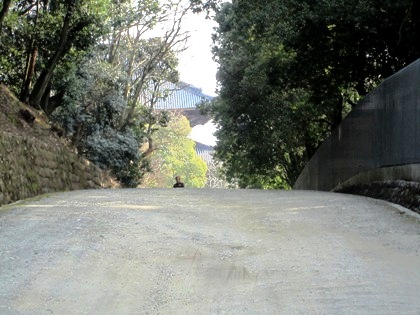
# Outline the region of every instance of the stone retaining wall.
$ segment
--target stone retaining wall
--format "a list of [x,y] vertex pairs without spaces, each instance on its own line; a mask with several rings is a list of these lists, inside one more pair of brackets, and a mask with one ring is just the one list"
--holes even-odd
[[379,168],[358,174],[337,186],[333,191],[338,192],[360,195],[388,201],[401,205],[420,214],[420,164],[412,164],[408,165],[403,165]]
[[42,194],[61,191],[84,189],[109,188],[114,185],[111,179],[102,171],[97,167],[88,161],[82,159],[67,146],[59,141],[50,141],[13,133],[0,132],[0,206],[19,200]]
[[337,190],[339,192],[354,194],[385,200],[397,204],[401,205],[420,214],[420,182],[409,182],[407,181],[397,180],[395,181],[380,181],[363,184],[361,183],[348,186]]

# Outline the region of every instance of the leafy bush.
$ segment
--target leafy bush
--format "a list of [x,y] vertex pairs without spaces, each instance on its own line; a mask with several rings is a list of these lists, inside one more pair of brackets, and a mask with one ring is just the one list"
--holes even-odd
[[124,112],[126,104],[117,87],[120,76],[105,63],[98,63],[92,64],[88,61],[77,68],[69,69],[57,86],[60,91],[60,84],[66,86],[66,92],[63,98],[64,103],[51,115],[50,119],[63,127],[66,135],[70,138],[80,154],[84,156],[100,167],[111,171],[124,187],[136,187],[147,169],[147,162],[143,161],[139,149],[144,137],[140,130],[139,126],[127,126],[120,128],[119,121]]
[[125,132],[120,132],[108,127],[106,130],[98,130],[87,137],[85,145],[85,151],[88,159],[103,169],[110,169],[117,177],[123,186],[128,187],[136,187],[141,179],[144,172],[142,169],[141,156],[139,149],[139,144],[134,134],[129,130]]

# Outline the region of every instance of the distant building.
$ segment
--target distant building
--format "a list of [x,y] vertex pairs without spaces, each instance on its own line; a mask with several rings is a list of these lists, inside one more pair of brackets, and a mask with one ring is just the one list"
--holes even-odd
[[[211,116],[202,115],[197,107],[197,105],[204,101],[211,101],[214,97],[204,94],[201,89],[186,83],[182,82],[177,84],[169,83],[163,87],[171,92],[169,96],[164,99],[157,102],[154,108],[157,110],[178,111],[188,119],[192,128],[197,126],[204,125],[211,120]],[[216,174],[216,168],[213,158],[214,149],[212,146],[201,143],[199,139],[194,139],[196,143],[195,151],[204,160],[208,167],[208,187],[214,188],[215,187],[225,187],[224,183],[220,184],[223,181],[218,180]]]
[[176,84],[168,83],[163,87],[171,92],[167,98],[166,98],[157,102],[155,106],[156,110],[180,111],[190,122],[192,128],[197,125],[203,125],[209,121],[212,118],[201,114],[197,107],[202,101],[211,101],[214,97],[204,94],[201,89],[186,83],[182,82]]
[[196,141],[196,146],[195,148],[198,155],[205,161],[207,165],[211,165],[209,164],[213,163],[213,154],[214,150],[212,146],[207,145],[197,142]]

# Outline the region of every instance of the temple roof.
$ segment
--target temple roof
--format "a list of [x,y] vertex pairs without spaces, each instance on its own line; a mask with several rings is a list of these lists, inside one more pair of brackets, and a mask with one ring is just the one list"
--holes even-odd
[[171,91],[170,95],[165,99],[160,101],[155,105],[155,109],[160,110],[166,110],[189,109],[196,109],[197,104],[205,100],[212,100],[214,97],[204,94],[201,89],[189,84],[182,82],[176,84],[168,83],[163,87]]

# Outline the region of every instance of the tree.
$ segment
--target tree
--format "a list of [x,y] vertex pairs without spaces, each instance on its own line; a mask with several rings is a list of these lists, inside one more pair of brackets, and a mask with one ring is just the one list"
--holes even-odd
[[111,28],[111,32],[103,40],[101,44],[102,52],[102,62],[108,62],[113,68],[119,68],[122,74],[119,89],[121,89],[126,106],[120,118],[118,128],[123,129],[133,126],[138,129],[144,128],[144,138],[148,143],[148,149],[141,154],[145,159],[154,150],[152,134],[161,126],[165,126],[167,122],[167,115],[163,112],[155,112],[154,107],[156,102],[168,96],[164,86],[168,82],[177,83],[179,78],[177,69],[178,62],[177,53],[185,49],[185,44],[190,35],[181,30],[182,20],[189,10],[189,6],[183,7],[180,0],[161,2],[155,0],[151,1],[138,1],[134,11],[131,2],[125,6],[115,8],[114,17]]
[[[169,121],[166,113],[153,111],[156,102],[166,97],[167,93],[162,87],[167,82],[177,82],[178,78],[176,53],[184,49],[188,34],[180,30],[183,17],[192,9],[188,3],[184,7],[181,0],[66,0],[62,1],[42,0],[7,0],[2,2],[0,9],[0,81],[9,86],[21,100],[45,112],[50,120],[62,125],[66,134],[81,154],[103,167],[112,171],[125,186],[136,186],[148,167],[148,156],[154,151],[153,134]],[[139,150],[147,142],[148,151]]]
[[[122,82],[123,96],[127,103],[125,114],[121,118],[121,127],[131,124],[136,118],[136,110],[141,106],[145,96],[154,93],[156,82],[178,82],[178,74],[176,70],[178,62],[176,54],[184,49],[184,45],[189,37],[187,33],[181,31],[182,18],[189,12],[189,7],[182,7],[180,1],[168,1],[161,4],[157,0],[152,1],[137,1],[137,11],[133,12],[132,6],[128,6],[125,10],[118,8],[116,12],[117,16],[112,26],[112,32],[104,38],[102,45],[103,49],[103,60],[107,60],[112,66],[122,68],[126,79]],[[165,24],[167,28],[161,31],[159,36],[153,36],[152,30]]]
[[179,115],[173,114],[167,127],[159,129],[154,136],[154,141],[156,149],[151,155],[151,164],[152,172],[146,175],[142,187],[153,187],[166,188],[171,187],[174,183],[174,179],[177,175],[181,176],[186,187],[195,188],[205,187],[207,167],[204,161],[196,154],[194,141],[188,138],[191,128],[186,117]]
[[[284,41],[289,50],[293,51],[297,54],[293,64],[293,70],[289,73],[294,82],[303,87],[312,91],[312,99],[316,105],[323,105],[331,108],[329,118],[331,125],[331,129],[335,129],[341,121],[343,105],[348,101],[349,91],[356,91],[360,97],[364,96],[377,84],[403,67],[417,59],[420,55],[420,6],[417,1],[409,0],[398,1],[358,0],[348,0],[343,3],[335,1],[319,2],[303,1],[294,7],[295,12],[289,16],[291,26],[300,31],[291,33]],[[330,104],[323,104],[328,99],[332,100]]]
[[228,184],[223,175],[222,170],[222,165],[213,159],[209,160],[211,161],[206,161],[207,167],[207,175],[206,188],[227,188],[231,186],[233,186]]
[[117,128],[120,117],[123,113],[126,105],[122,95],[114,88],[118,84],[119,74],[106,63],[95,63],[86,58],[78,67],[62,69],[63,73],[58,72],[56,76],[65,76],[65,80],[61,81],[65,86],[66,91],[63,98],[63,103],[50,117],[51,121],[63,127],[66,135],[77,149],[78,153],[102,168],[110,171],[121,183],[123,187],[136,187],[143,175],[147,170],[147,162],[143,161],[139,148],[144,139],[144,134],[140,129],[128,128],[123,129]]
[[[168,14],[166,10],[176,5],[171,2],[166,3],[169,7],[157,1],[138,1],[137,6],[133,8],[134,2],[122,2],[121,6],[113,7],[113,14],[108,27],[111,31],[90,52],[83,61],[76,66],[72,63],[66,63],[58,67],[56,73],[55,93],[62,97],[62,106],[50,117],[63,126],[66,132],[80,153],[101,166],[111,170],[124,186],[136,187],[148,169],[148,157],[154,150],[153,135],[158,129],[168,123],[168,115],[164,112],[157,112],[153,109],[156,103],[168,95],[162,86],[167,82],[174,82],[178,81],[176,50],[188,37],[180,31],[180,22],[186,10],[180,9],[181,13],[163,33],[163,37],[149,36],[155,27],[162,27],[162,23],[168,27]],[[148,149],[142,152],[140,148],[146,143]]]
[[207,17],[209,18],[211,14],[218,11],[221,3],[225,2],[221,0],[209,0],[205,1],[201,0],[190,0],[191,6],[194,13],[203,12],[203,11],[207,13]]
[[221,84],[219,95],[212,107],[216,122],[222,127],[217,133],[218,140],[215,157],[223,162],[226,178],[231,181],[236,181],[239,187],[272,188],[288,187],[296,175],[294,170],[300,167],[305,156],[305,145],[312,146],[308,132],[302,132],[305,120],[310,113],[310,107],[306,105],[307,93],[299,89],[281,89],[282,85],[287,86],[290,82],[273,72],[274,67],[282,62],[285,69],[294,56],[286,51],[281,43],[273,42],[270,38],[256,39],[252,36],[247,37],[248,31],[242,28],[248,21],[236,20],[232,10],[234,6],[227,3],[216,17],[220,27],[216,39],[217,45],[214,49],[215,55],[220,65],[218,79]]
[[238,181],[240,187],[282,188],[291,186],[305,164],[325,137],[338,125],[354,104],[380,81],[419,56],[419,12],[417,2],[406,0],[397,2],[372,0],[324,1],[254,1],[242,0],[224,4],[215,16],[219,25],[215,35],[214,57],[219,64],[218,79],[220,87],[219,97],[212,106],[213,113],[220,128],[216,150],[216,157],[223,162],[227,179]]
[[0,11],[0,30],[1,30],[4,19],[8,12],[11,4],[12,2],[12,0],[4,0],[3,3],[3,5]]
[[[19,0],[8,4],[9,14],[5,16],[0,50],[8,57],[2,60],[2,67],[9,62],[11,66],[7,70],[13,70],[9,73],[2,73],[5,83],[12,85],[14,91],[19,95],[21,100],[49,114],[61,103],[57,100],[60,95],[52,93],[53,87],[53,76],[57,68],[67,58],[67,62],[71,61],[76,62],[92,46],[103,31],[103,18],[109,4],[108,0],[77,0],[55,1],[37,0],[31,1]],[[12,68],[14,64],[17,65],[16,70]],[[7,3],[4,3],[3,12],[5,7]]]

